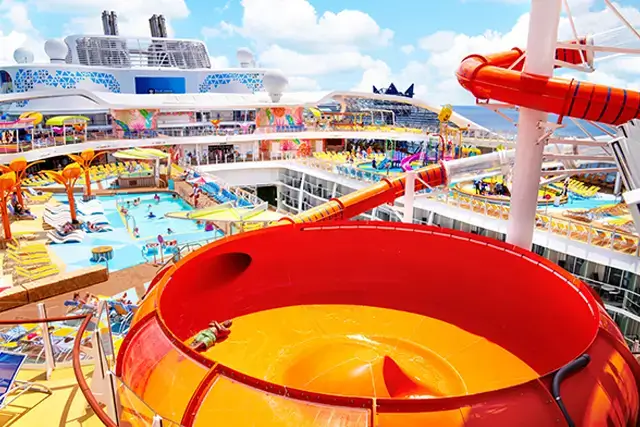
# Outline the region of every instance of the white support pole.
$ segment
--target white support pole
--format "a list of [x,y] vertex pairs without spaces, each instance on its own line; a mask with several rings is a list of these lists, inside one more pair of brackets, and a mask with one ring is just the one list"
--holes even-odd
[[412,170],[406,173],[405,192],[404,198],[403,219],[403,223],[413,223],[414,206],[415,194],[415,171]]
[[155,171],[154,171],[156,187],[160,187],[160,159],[158,158],[156,158],[155,163]]
[[[51,336],[48,330],[49,326],[47,322],[40,323],[40,325],[45,357],[46,377],[48,381],[51,377],[52,372],[55,367],[55,361],[53,353],[53,349],[51,340]],[[46,309],[44,303],[37,303],[38,316],[41,318],[47,318]]]
[[[548,113],[521,107],[519,117],[513,185],[511,189],[511,206],[506,241],[526,249],[530,249],[532,244],[536,210],[537,208],[539,182],[543,160],[543,151],[545,143],[541,138],[545,133],[545,129],[541,125],[547,122]],[[542,76],[549,76],[553,74],[558,27],[562,5],[562,0],[532,0],[531,5],[530,20],[524,72]]]
[[621,176],[620,172],[616,173],[616,177],[614,187],[614,195],[618,195],[621,191],[622,185]]

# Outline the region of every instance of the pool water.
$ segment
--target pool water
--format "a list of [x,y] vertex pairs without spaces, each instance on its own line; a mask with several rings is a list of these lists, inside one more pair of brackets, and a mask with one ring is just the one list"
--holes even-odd
[[[54,244],[50,245],[51,250],[66,264],[66,270],[71,271],[95,265],[91,260],[91,251],[93,247],[106,245],[114,248],[114,257],[109,262],[109,271],[115,271],[141,264],[147,261],[142,252],[144,245],[152,242],[156,242],[159,234],[166,240],[176,240],[180,244],[216,238],[218,232],[206,232],[192,221],[168,218],[163,217],[167,213],[172,212],[187,211],[192,209],[186,202],[179,198],[173,199],[170,193],[158,193],[160,200],[159,204],[153,200],[153,193],[97,197],[104,209],[104,213],[114,230],[100,233],[87,233],[86,237],[82,243]],[[129,211],[132,218],[128,220],[130,227],[138,226],[140,233],[140,238],[136,240],[125,224],[126,219],[119,211],[116,205],[116,200],[120,205],[128,200],[132,202]],[[139,207],[133,207],[133,200],[138,197],[143,200]],[[156,218],[152,219],[147,218],[149,204]],[[66,197],[58,194],[56,198],[63,203],[67,202]],[[167,232],[168,227],[172,229],[174,233],[169,236]]]
[[[167,213],[192,210],[191,206],[179,197],[173,198],[171,194],[165,193],[157,193],[161,201],[155,202],[153,193],[147,193],[143,195],[137,194],[117,197],[120,207],[125,206],[131,218],[127,219],[117,211],[116,213],[120,218],[120,222],[127,221],[131,230],[136,227],[138,228],[140,237],[142,240],[156,239],[159,234],[168,239],[168,229],[171,229],[174,234],[181,234],[198,232],[200,230],[193,221],[179,220],[164,217]],[[112,196],[99,199],[107,209],[107,205],[115,207],[116,198]],[[141,202],[138,206],[134,206],[133,201],[139,197],[141,198]],[[149,213],[153,213],[154,218],[149,218]],[[112,217],[107,218],[113,223]]]
[[597,194],[596,196],[586,199],[570,196],[567,204],[561,205],[560,207],[550,206],[546,207],[542,206],[538,210],[544,209],[551,211],[563,211],[569,209],[593,209],[602,206],[614,204],[621,200],[613,195],[607,194]]
[[[386,174],[387,169],[386,168],[382,169],[378,169],[374,170],[372,166],[371,162],[364,162],[366,163],[361,163],[357,165],[358,169],[360,169],[367,172],[373,172],[381,174]],[[390,174],[391,173],[403,173],[404,171],[399,167],[393,167],[389,169]]]

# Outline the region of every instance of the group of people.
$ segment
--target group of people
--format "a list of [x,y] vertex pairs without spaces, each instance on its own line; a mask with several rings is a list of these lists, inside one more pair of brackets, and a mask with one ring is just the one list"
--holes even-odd
[[491,184],[483,180],[478,179],[474,181],[475,194],[480,195],[491,195],[506,196],[510,196],[510,193],[507,187],[504,183],[500,182],[495,183],[492,188]]

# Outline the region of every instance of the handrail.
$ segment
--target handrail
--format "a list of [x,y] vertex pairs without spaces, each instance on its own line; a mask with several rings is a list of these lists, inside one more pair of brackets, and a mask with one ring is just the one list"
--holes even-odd
[[4,320],[0,320],[0,325],[5,325],[28,324],[41,323],[60,322],[72,320],[78,320],[83,319],[87,316],[83,314],[82,315],[62,316],[57,317],[39,318],[18,319]]
[[94,412],[103,423],[108,427],[118,427],[104,411],[92,393],[84,377],[82,370],[82,366],[80,358],[81,348],[81,339],[93,317],[92,313],[84,315],[62,316],[55,317],[39,318],[0,320],[0,325],[9,325],[35,323],[46,323],[67,321],[84,319],[77,332],[74,342],[72,353],[72,363],[74,374],[79,385],[81,391]]
[[[536,215],[537,221],[536,228],[553,234],[560,235],[573,241],[591,244],[602,248],[635,256],[640,256],[640,239],[637,235],[620,230],[613,230],[584,223],[580,221],[554,217],[538,211]],[[492,219],[507,220],[509,213],[509,207],[502,204],[490,202],[470,194],[466,195],[455,192],[451,195],[437,195],[430,199],[447,205],[465,209]],[[350,179],[368,182],[376,182],[382,175],[375,173],[351,168],[355,173],[344,173],[342,168],[336,168],[340,163],[326,159],[307,158],[302,163],[307,166],[343,175]],[[580,232],[573,229],[574,225],[584,228],[586,232]],[[350,169],[350,165],[343,168]]]
[[81,391],[90,406],[98,418],[108,427],[118,427],[118,426],[103,409],[92,393],[90,387],[87,383],[81,368],[80,359],[80,351],[81,339],[93,317],[93,313],[88,315],[79,317],[84,317],[84,320],[78,329],[74,342],[72,353],[72,357],[73,369],[76,380]]

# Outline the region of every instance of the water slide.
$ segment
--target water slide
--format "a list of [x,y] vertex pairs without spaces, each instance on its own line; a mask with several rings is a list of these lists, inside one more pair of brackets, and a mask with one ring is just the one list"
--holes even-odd
[[[524,63],[521,59],[525,52],[517,48],[509,51],[486,55],[472,54],[463,60],[456,73],[459,83],[479,99],[490,99],[501,102],[556,114],[562,117],[570,117],[615,125],[620,125],[640,116],[640,92],[616,88],[599,84],[557,77],[548,77],[529,74],[522,71]],[[583,56],[588,65],[593,63],[592,51],[557,48],[556,58],[570,64],[583,64]],[[589,39],[582,39],[577,43],[585,45],[589,43]]]
[[[206,246],[166,268],[140,306],[118,355],[116,374],[128,386],[120,389],[122,424],[134,426],[150,425],[151,411],[141,413],[139,398],[164,418],[182,426],[268,427],[313,426],[373,427],[452,427],[635,426],[638,418],[639,369],[617,328],[587,286],[549,261],[506,243],[458,231],[400,223],[341,221],[274,227],[230,237]],[[202,354],[189,347],[192,337],[213,320],[233,319],[232,334]],[[339,261],[358,253],[362,260],[384,260],[385,269],[369,263],[335,262],[328,268],[320,262],[329,253]],[[422,280],[425,253],[438,267]],[[566,420],[558,403],[563,401],[573,424]]]
[[411,164],[412,162],[420,160],[421,154],[420,152],[417,153],[406,157],[401,161],[400,165],[403,171],[407,171],[412,170]]
[[[596,295],[583,283],[549,261],[512,245],[456,231],[399,223],[354,223],[345,220],[405,195],[406,176],[387,177],[377,183],[281,221],[274,227],[210,244],[165,270],[142,304],[118,356],[117,375],[139,396],[162,416],[186,426],[241,426],[258,424],[271,427],[325,425],[396,427],[431,425],[455,427],[576,425],[582,427],[599,425],[626,426],[639,423],[640,367]],[[520,65],[508,69],[523,53],[516,49],[504,54],[467,57],[457,76],[477,96],[574,117],[616,124],[629,120],[640,106],[640,95],[599,86],[560,79],[522,75]],[[514,150],[431,164],[416,171],[415,190],[499,174],[514,163]],[[235,319],[231,336],[203,354],[189,348],[190,339],[210,322],[214,312],[219,320]],[[336,263],[329,270],[315,263],[329,252],[340,260],[357,251],[363,259],[384,259],[388,268],[380,270],[366,263]],[[426,282],[418,280],[426,250],[438,266]],[[557,56],[577,65],[578,52],[559,50]],[[126,421],[136,425],[136,410],[123,402]],[[285,263],[280,248],[301,248],[305,251],[288,251]],[[553,352],[540,352],[540,348],[554,348]],[[499,319],[486,314],[500,312]]]
[[382,170],[387,167],[385,166],[390,163],[390,161],[389,159],[385,157],[377,166],[378,171],[379,170]]

